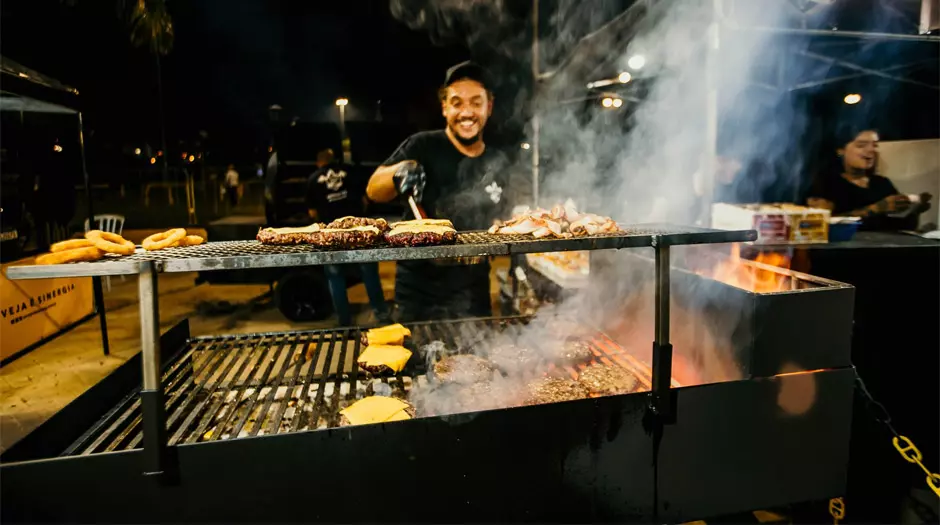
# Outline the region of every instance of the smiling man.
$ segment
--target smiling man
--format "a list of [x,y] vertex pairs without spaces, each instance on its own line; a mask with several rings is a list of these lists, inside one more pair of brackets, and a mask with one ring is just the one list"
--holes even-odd
[[[487,229],[495,218],[505,217],[509,210],[508,197],[505,193],[509,175],[505,156],[486,147],[482,136],[494,103],[492,92],[488,89],[484,69],[471,62],[464,62],[448,69],[439,96],[446,127],[442,130],[421,132],[411,136],[375,171],[368,184],[367,196],[375,202],[387,202],[412,196],[422,205],[428,218],[450,219],[458,231]],[[468,260],[400,261],[397,265],[395,297],[400,321],[407,321],[491,315],[489,284],[490,265],[486,259],[475,258]],[[406,218],[410,218],[410,209],[406,207]]]

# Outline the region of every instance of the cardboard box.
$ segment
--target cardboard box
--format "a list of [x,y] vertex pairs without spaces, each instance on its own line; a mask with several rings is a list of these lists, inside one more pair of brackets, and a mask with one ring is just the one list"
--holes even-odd
[[755,229],[759,233],[755,244],[791,244],[824,243],[828,242],[828,231],[830,214],[829,210],[805,207],[791,204],[747,204],[741,205],[721,203],[715,203],[712,207],[712,227],[726,230]]

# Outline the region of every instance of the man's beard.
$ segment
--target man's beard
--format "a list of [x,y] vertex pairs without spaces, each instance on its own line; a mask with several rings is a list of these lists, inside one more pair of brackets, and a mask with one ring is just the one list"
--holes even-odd
[[482,131],[482,126],[480,126],[480,131],[468,139],[461,136],[458,130],[458,124],[449,125],[453,136],[461,145],[469,147],[477,143],[481,139]]

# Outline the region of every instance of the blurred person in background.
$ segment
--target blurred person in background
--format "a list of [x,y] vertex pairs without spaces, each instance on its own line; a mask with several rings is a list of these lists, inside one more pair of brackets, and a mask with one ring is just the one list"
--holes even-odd
[[863,230],[913,230],[917,228],[918,215],[930,209],[931,194],[925,193],[911,197],[900,193],[890,180],[875,173],[877,167],[879,135],[874,129],[864,128],[845,132],[838,139],[838,146],[835,153],[839,162],[835,167],[820,174],[816,179],[807,200],[809,206],[831,210],[832,215],[861,217]]
[[239,197],[238,193],[240,184],[239,181],[239,174],[236,170],[234,164],[229,164],[224,178],[223,185],[224,190],[228,198],[230,206],[234,209],[238,203]]
[[[346,216],[363,216],[367,205],[364,181],[355,180],[350,167],[335,161],[334,152],[330,149],[318,151],[316,164],[317,168],[307,180],[306,202],[310,218],[317,222],[328,223]],[[325,270],[334,308],[340,326],[350,326],[352,322],[347,291],[347,284],[345,272],[349,265],[325,265]],[[381,284],[377,263],[363,263],[357,265],[361,273],[370,303],[378,323],[387,325],[391,322],[390,315]]]

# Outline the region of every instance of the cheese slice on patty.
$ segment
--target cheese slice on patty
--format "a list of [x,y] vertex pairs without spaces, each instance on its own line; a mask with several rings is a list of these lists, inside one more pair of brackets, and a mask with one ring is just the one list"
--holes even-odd
[[410,225],[401,225],[395,226],[385,235],[392,236],[403,234],[430,233],[435,233],[440,235],[455,232],[455,229],[451,227],[442,225],[426,224],[414,224]]
[[358,357],[358,363],[363,366],[370,367],[384,365],[390,367],[395,373],[400,372],[411,357],[412,353],[404,347],[395,345],[375,344],[370,340],[370,344],[362,354]]
[[401,345],[404,341],[404,337],[411,337],[411,331],[400,324],[395,324],[376,328],[368,330],[366,334],[367,339],[370,345],[374,344],[381,345]]
[[322,231],[322,225],[319,223],[315,223],[304,227],[293,227],[271,228],[265,228],[264,231],[270,231],[280,235],[303,233],[312,233]]
[[395,222],[389,225],[393,228],[401,226],[430,225],[453,227],[452,221],[445,219],[417,219],[415,220],[410,220]]
[[380,396],[370,396],[359,401],[340,411],[350,423],[355,425],[412,419],[406,410],[412,407],[408,404],[395,398]]

